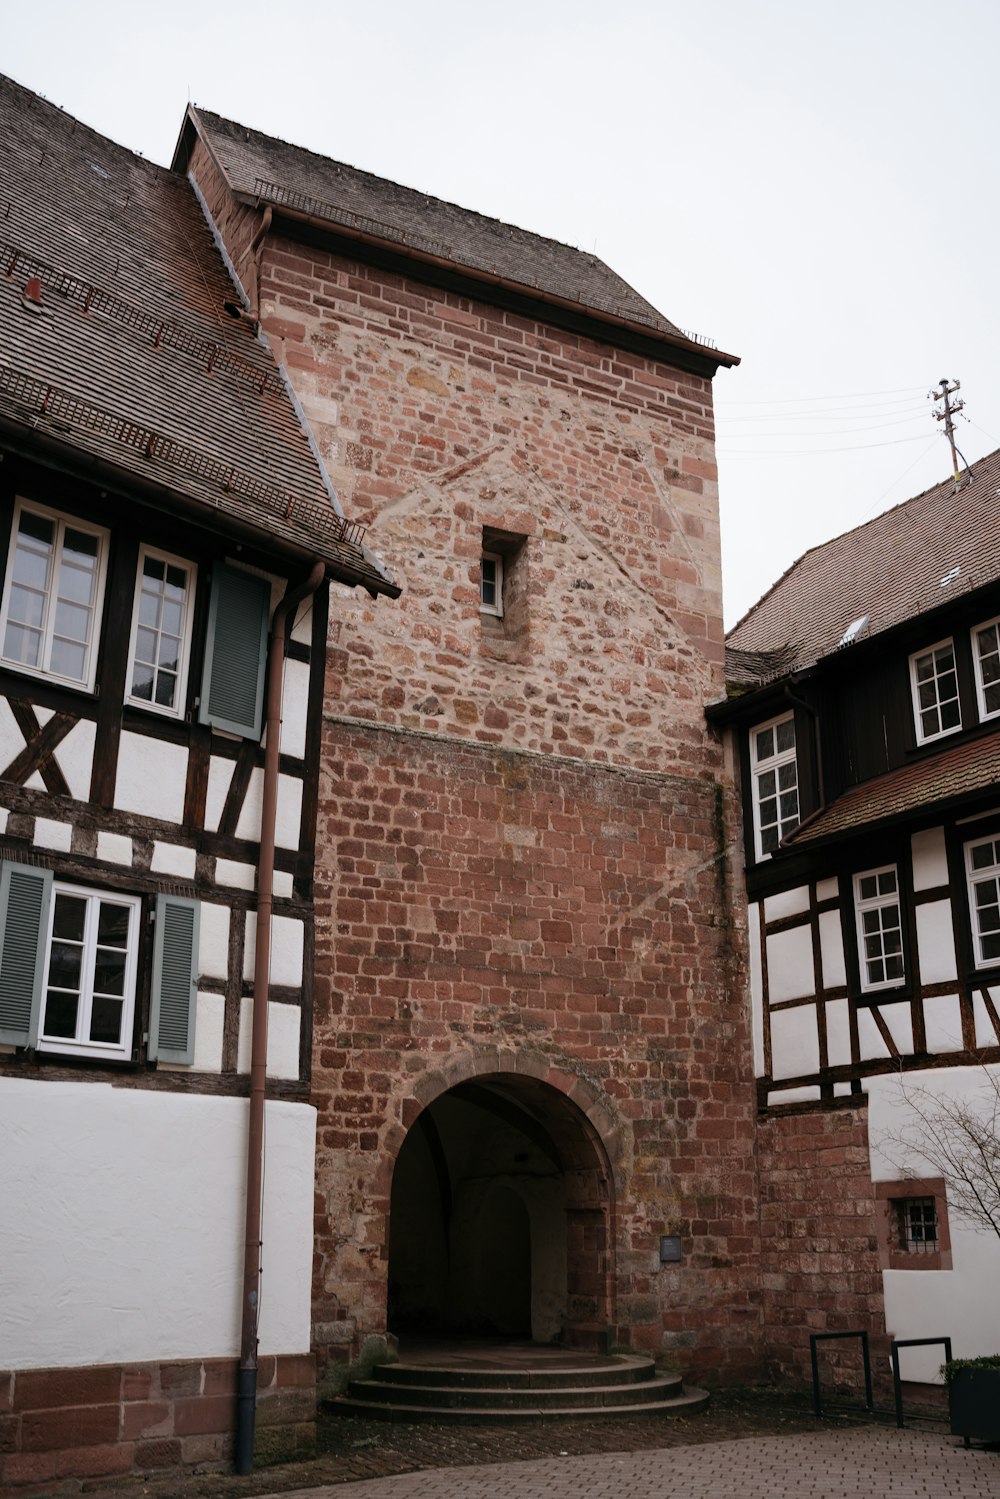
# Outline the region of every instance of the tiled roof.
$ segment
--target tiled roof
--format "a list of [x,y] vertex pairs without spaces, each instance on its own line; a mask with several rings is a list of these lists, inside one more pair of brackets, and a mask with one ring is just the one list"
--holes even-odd
[[837,649],[848,626],[867,615],[867,622],[857,638],[873,636],[1000,577],[1000,454],[999,450],[974,463],[971,483],[964,474],[957,493],[952,478],[854,529],[804,554],[728,635],[727,680],[736,687],[810,665]]
[[921,758],[899,769],[850,789],[819,814],[786,837],[783,845],[795,847],[884,822],[903,814],[908,816],[961,796],[979,791],[995,791],[1000,802],[1000,732],[985,738],[976,738],[939,753],[932,758]]
[[[596,256],[376,176],[251,129],[202,108],[189,108],[189,117],[211,151],[234,193],[248,200],[274,203],[453,265],[486,274],[531,291],[578,304],[581,309],[613,315],[686,342],[702,342],[682,332]],[[185,161],[184,134],[174,164]],[[729,364],[733,356],[720,356]]]
[[[233,285],[188,182],[109,141],[11,80],[0,77],[0,256],[0,422],[34,442],[36,434],[177,498],[215,511],[220,523],[259,535],[261,544],[323,558],[334,576],[384,592],[398,591],[360,544],[360,532],[340,517],[275,361],[250,324],[227,315],[223,303],[236,300]],[[26,305],[25,289],[31,277],[40,279],[42,313]]]

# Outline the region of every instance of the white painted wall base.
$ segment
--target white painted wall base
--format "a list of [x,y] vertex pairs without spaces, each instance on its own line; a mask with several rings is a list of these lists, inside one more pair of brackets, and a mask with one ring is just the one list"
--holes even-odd
[[[0,1347],[3,1365],[13,1369],[236,1355],[239,1349],[248,1101],[119,1088],[101,1084],[0,1079]],[[309,1351],[316,1110],[307,1105],[276,1101],[267,1104],[261,1353]]]

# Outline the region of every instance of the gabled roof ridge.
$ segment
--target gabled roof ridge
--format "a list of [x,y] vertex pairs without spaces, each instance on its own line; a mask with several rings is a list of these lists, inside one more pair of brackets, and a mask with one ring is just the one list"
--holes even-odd
[[138,152],[84,121],[67,109],[0,70],[0,94],[5,90],[14,89],[30,102],[28,108],[41,104],[54,119],[62,120],[70,127],[69,134],[76,135],[83,131],[104,149],[110,146],[129,159],[134,166],[143,168],[165,178],[172,176],[170,168]]
[[[599,257],[569,242],[552,237],[468,207],[454,200],[440,196],[380,174],[257,129],[192,103],[189,108],[193,114],[211,119],[224,126],[232,127],[262,141],[276,144],[307,156],[326,167],[342,167],[362,178],[370,185],[388,185],[402,192],[424,199],[427,204],[439,204],[488,225],[509,230],[572,252],[603,266],[625,284],[637,297],[642,295]],[[665,315],[657,313],[663,322],[681,332]]]

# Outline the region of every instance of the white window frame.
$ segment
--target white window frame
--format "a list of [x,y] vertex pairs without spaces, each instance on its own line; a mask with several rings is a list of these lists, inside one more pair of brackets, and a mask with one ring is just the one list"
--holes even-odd
[[[872,992],[900,988],[906,984],[906,959],[904,941],[903,914],[898,866],[894,864],[888,864],[854,874],[854,897],[861,991]],[[899,958],[903,971],[899,976],[880,980],[871,980],[868,973],[867,944],[868,935],[864,929],[864,913],[885,910],[892,906],[896,909],[900,939]],[[863,898],[861,891],[861,880],[875,878],[889,873],[895,877],[895,889],[891,892]],[[885,964],[887,958],[894,955],[886,952],[883,944],[880,961]],[[880,923],[880,936],[885,932]]]
[[[133,601],[132,620],[127,665],[127,679],[125,700],[129,705],[170,718],[181,719],[185,716],[197,572],[196,565],[189,560],[144,544],[139,552]],[[147,557],[184,571],[187,577],[183,614],[176,700],[172,707],[132,695],[134,661],[140,621],[139,616],[144,563]]]
[[985,684],[979,647],[979,637],[982,632],[991,631],[1000,653],[1000,616],[987,620],[976,626],[971,630],[972,650],[980,721],[984,721],[1000,716],[1000,706],[991,710],[987,708],[986,699],[987,686],[1000,687],[1000,682]]
[[[37,1046],[38,1050],[76,1056],[128,1061],[132,1056],[136,990],[137,963],[141,923],[141,897],[124,894],[115,890],[83,887],[56,880],[53,884],[47,927]],[[84,935],[82,968],[83,974],[75,1036],[71,1038],[47,1035],[45,1029],[48,989],[56,905],[60,894],[87,900]],[[119,1043],[115,1045],[88,1040],[92,1010],[98,911],[101,901],[127,907],[130,913],[127,942],[121,1031]]]
[[[928,743],[961,731],[961,700],[958,681],[957,654],[953,638],[945,638],[914,652],[909,658],[911,693],[917,744]],[[954,700],[958,707],[959,723],[929,734],[923,732],[917,675],[917,663],[948,647],[953,657],[956,686],[956,696]],[[938,695],[936,703],[939,720],[941,712],[942,700]],[[936,685],[939,679],[936,669],[934,679]]]
[[[480,612],[498,617],[503,617],[503,588],[504,558],[499,552],[484,550],[481,555],[480,606]],[[495,602],[491,604],[486,602],[483,597],[483,590],[485,582],[485,577],[482,571],[482,564],[487,562],[493,563],[495,568]]]
[[[46,595],[42,627],[41,664],[35,666],[0,655],[0,663],[10,671],[56,682],[76,690],[91,693],[94,689],[103,613],[109,534],[109,530],[18,496],[14,509],[0,617],[0,653],[4,650],[13,582],[13,571],[21,517],[26,512],[52,522],[56,529],[53,551],[53,573],[49,590]],[[46,663],[50,660],[55,619],[54,592],[67,527],[96,538],[98,546],[91,633],[87,645],[87,671],[83,678],[68,677],[51,669]]]
[[[986,957],[983,952],[983,935],[1000,937],[1000,926],[996,932],[983,933],[978,922],[978,909],[975,896],[977,886],[992,882],[998,905],[1000,905],[1000,833],[973,840],[965,845],[965,863],[972,938],[976,967],[981,968],[1000,966],[1000,953],[994,957]],[[994,845],[994,859],[992,864],[977,869],[973,867],[973,850],[988,845]]]
[[797,757],[797,742],[790,750],[780,751],[759,761],[757,755],[757,736],[769,728],[775,729],[783,723],[790,722],[794,725],[794,712],[788,712],[754,726],[750,731],[751,795],[755,852],[757,861],[763,861],[771,857],[771,851],[764,851],[761,818],[760,777],[773,769],[777,778],[780,767],[793,762],[796,770],[795,790],[798,813],[793,822],[781,818],[780,805],[781,789],[776,780],[778,820],[778,842],[801,821],[801,805]]

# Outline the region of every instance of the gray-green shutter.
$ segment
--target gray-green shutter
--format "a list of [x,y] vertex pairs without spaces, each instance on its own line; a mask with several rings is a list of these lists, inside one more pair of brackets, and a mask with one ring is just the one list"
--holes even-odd
[[252,574],[220,564],[213,569],[204,669],[199,712],[199,721],[245,738],[261,738],[265,664],[271,594],[270,582]]
[[189,1064],[193,1061],[194,1053],[199,922],[199,903],[191,898],[157,895],[156,908],[148,1057],[152,1059]]
[[5,861],[0,868],[0,1043],[19,1046],[32,1045],[37,1041],[49,913],[53,878],[52,872]]

